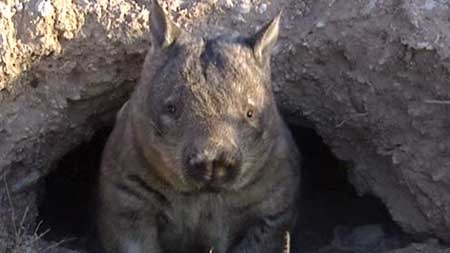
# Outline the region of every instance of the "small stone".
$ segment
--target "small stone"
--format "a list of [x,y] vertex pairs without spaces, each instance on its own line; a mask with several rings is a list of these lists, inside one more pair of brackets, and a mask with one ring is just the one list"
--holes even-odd
[[351,236],[353,242],[357,245],[361,247],[366,247],[378,245],[380,241],[382,241],[384,237],[384,233],[382,227],[379,225],[364,225],[366,226],[361,226],[354,229],[353,230]]
[[317,28],[323,28],[325,26],[325,22],[321,21],[319,21],[316,25]]
[[421,49],[432,50],[433,48],[433,47],[430,43],[426,42],[418,42],[417,45],[418,48]]
[[367,252],[367,249],[374,249],[383,246],[384,233],[381,225],[365,225],[353,228],[342,226],[337,226],[334,231],[335,237],[333,241],[333,246],[338,249],[343,250],[349,250],[357,252]]
[[234,1],[232,0],[224,0],[224,4],[223,2],[224,7],[230,9],[234,7]]
[[434,9],[436,7],[437,3],[436,4],[435,0],[426,0],[423,6],[422,5],[423,9],[424,9],[429,11]]
[[265,3],[263,3],[259,5],[257,10],[260,14],[264,14],[262,13],[266,12],[267,8],[267,4]]
[[238,6],[238,11],[243,14],[249,13],[251,9],[252,6],[250,0],[241,0]]
[[23,3],[19,2],[17,3],[16,3],[15,7],[16,11],[22,11],[23,9]]
[[36,4],[36,8],[38,12],[39,12],[42,17],[46,17],[52,15],[54,12],[54,8],[52,4],[51,5],[51,1],[47,0],[41,0]]
[[7,19],[11,18],[14,14],[14,12],[12,12],[10,7],[6,4],[2,2],[0,2],[0,17],[2,16],[6,18]]

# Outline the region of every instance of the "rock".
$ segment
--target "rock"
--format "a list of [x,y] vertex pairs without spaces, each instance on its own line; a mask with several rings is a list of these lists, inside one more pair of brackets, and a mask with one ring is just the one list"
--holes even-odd
[[387,253],[450,253],[450,248],[445,248],[434,243],[426,243],[422,244],[418,243],[414,243],[405,248],[390,251],[384,252]]
[[326,246],[319,250],[320,253],[333,253],[337,252],[358,253],[375,253],[382,252],[386,249],[384,237],[385,237],[383,230],[381,225],[363,225],[365,226],[354,227],[352,228],[343,226],[339,226],[335,228],[334,233],[334,238],[330,245]]
[[[281,110],[291,124],[313,126],[337,156],[349,164],[350,180],[361,195],[370,194],[379,197],[385,204],[394,219],[405,231],[417,235],[432,235],[450,243],[450,119],[449,115],[450,97],[450,42],[448,20],[449,4],[444,1],[422,0],[387,1],[365,0],[361,1],[301,0],[215,1],[163,1],[167,8],[176,11],[172,14],[179,25],[188,29],[212,27],[216,30],[237,29],[245,33],[253,31],[284,8],[280,41],[273,64],[274,85]],[[39,183],[61,157],[104,125],[111,124],[114,114],[134,87],[148,43],[148,0],[127,0],[27,1],[9,0],[0,4],[0,170],[2,179],[0,190],[0,217],[9,217],[11,208],[19,220],[28,206],[27,223],[33,223],[37,214],[36,203],[42,189]],[[0,218],[0,235],[5,234],[11,219]],[[7,197],[5,184],[10,189],[11,201]]]
[[347,250],[351,252],[375,252],[380,251],[379,249],[383,247],[383,241],[384,233],[382,227],[378,225],[364,225],[366,226],[357,227],[349,231],[345,231],[349,229],[345,227],[337,227],[335,230],[335,236],[334,240],[332,244],[338,249],[343,250]]

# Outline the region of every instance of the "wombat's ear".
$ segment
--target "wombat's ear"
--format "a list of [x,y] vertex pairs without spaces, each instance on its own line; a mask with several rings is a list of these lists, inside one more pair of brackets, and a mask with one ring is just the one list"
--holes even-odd
[[275,18],[259,30],[250,40],[255,56],[257,60],[264,64],[270,60],[270,54],[272,49],[276,43],[278,39],[279,31],[279,24],[282,12],[280,12]]
[[156,0],[152,0],[151,6],[150,21],[150,27],[152,39],[152,46],[161,47],[167,47],[171,45],[176,39],[180,33],[180,29],[173,24],[173,23],[160,5]]

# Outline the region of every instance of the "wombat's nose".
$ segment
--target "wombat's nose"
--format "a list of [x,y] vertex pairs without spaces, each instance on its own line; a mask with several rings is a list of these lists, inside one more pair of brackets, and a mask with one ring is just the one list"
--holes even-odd
[[239,170],[241,157],[239,152],[222,151],[220,152],[209,152],[206,151],[202,152],[195,152],[189,157],[187,163],[187,174],[193,179],[200,182],[213,186],[220,185],[224,183],[232,181],[237,175]]

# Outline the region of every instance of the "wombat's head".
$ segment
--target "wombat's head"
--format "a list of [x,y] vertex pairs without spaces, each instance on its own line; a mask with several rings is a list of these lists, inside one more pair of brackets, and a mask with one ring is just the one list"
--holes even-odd
[[206,39],[194,36],[176,27],[157,3],[153,2],[151,21],[152,45],[146,59],[139,85],[131,100],[133,127],[138,145],[154,171],[165,181],[179,190],[185,191],[204,190],[236,190],[245,186],[257,178],[268,159],[276,142],[280,120],[271,89],[270,78],[270,52],[278,37],[279,15],[252,37],[239,37],[223,36],[212,39]]

